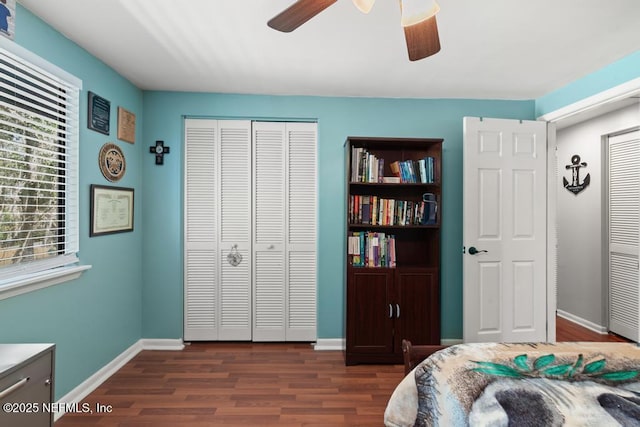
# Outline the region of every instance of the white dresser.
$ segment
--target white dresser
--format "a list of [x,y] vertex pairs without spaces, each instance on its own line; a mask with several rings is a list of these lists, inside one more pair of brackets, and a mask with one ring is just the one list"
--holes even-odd
[[30,427],[53,426],[53,414],[51,406],[54,395],[54,344],[0,344],[0,426],[23,427]]

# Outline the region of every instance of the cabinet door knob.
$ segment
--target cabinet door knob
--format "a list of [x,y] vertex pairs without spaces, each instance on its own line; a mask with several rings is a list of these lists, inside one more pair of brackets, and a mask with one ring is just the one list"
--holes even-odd
[[392,304],[389,304],[389,318],[393,318],[393,309]]
[[400,309],[399,304],[396,304],[396,318],[399,318],[400,316]]

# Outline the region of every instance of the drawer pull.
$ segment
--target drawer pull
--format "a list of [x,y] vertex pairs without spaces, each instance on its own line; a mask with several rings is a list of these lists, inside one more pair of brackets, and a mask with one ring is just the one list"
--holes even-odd
[[12,393],[22,387],[29,381],[29,377],[27,377],[20,380],[14,384],[2,391],[0,391],[0,400],[4,399],[4,398]]

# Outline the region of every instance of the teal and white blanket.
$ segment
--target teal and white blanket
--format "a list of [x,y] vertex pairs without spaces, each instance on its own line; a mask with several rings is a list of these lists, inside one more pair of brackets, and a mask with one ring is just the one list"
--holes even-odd
[[456,345],[436,353],[417,366],[411,374],[396,389],[385,412],[385,425],[390,426],[604,426],[640,426],[640,349],[636,344],[618,343],[543,343],[517,344],[484,343]]

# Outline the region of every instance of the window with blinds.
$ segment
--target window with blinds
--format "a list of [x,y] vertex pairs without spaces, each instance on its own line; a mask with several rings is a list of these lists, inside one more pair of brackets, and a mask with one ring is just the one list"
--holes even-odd
[[64,72],[53,72],[11,51],[0,48],[0,287],[13,278],[27,274],[38,274],[77,262],[78,240],[78,104],[80,81]]

